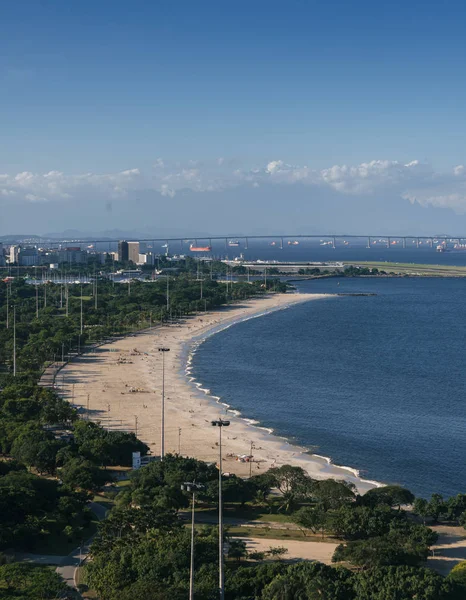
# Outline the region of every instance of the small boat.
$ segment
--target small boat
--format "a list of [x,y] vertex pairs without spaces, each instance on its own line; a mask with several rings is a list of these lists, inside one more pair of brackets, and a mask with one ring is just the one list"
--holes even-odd
[[291,246],[299,245],[299,241],[295,240],[291,240],[293,241],[288,241],[287,244]]
[[228,246],[233,247],[239,247],[240,245],[239,241],[237,240],[229,240],[228,245]]

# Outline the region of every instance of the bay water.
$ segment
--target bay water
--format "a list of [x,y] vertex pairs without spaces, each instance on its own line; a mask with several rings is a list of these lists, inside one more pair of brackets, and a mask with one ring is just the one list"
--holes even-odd
[[[356,468],[364,478],[407,486],[417,495],[426,496],[436,491],[447,496],[466,491],[466,397],[465,392],[466,280],[450,278],[332,278],[298,283],[299,292],[341,294],[301,304],[237,324],[206,339],[195,353],[192,364],[195,379],[244,417],[255,419],[263,426],[319,455],[329,457],[336,464]],[[345,295],[357,293],[376,294],[369,296]]]

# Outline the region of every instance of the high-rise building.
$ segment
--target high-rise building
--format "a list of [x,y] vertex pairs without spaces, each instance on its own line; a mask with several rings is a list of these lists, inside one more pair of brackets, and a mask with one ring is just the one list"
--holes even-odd
[[133,242],[127,242],[128,248],[128,260],[134,263],[134,264],[138,264],[139,260],[139,246],[140,246],[139,242]]
[[0,266],[5,266],[6,262],[5,261],[3,245],[4,244],[0,243]]
[[118,261],[121,262],[128,262],[129,258],[129,254],[128,243],[127,241],[122,240],[118,242]]
[[11,245],[9,251],[9,263],[12,264],[19,264],[19,260],[20,246],[16,245]]
[[24,266],[36,266],[40,264],[39,254],[37,248],[22,248],[19,254],[19,265]]
[[84,251],[82,251],[80,247],[66,247],[61,249],[58,253],[58,259],[60,263],[66,263],[70,264],[75,263],[83,263],[87,262],[88,254]]

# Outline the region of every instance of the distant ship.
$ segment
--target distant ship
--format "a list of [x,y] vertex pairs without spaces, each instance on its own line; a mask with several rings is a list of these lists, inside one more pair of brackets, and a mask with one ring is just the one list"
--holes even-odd
[[231,240],[228,242],[228,246],[233,247],[238,247],[240,246],[240,242],[237,240]]
[[439,244],[438,246],[437,244],[436,251],[439,252],[446,252],[447,250],[446,244]]
[[299,245],[299,241],[295,240],[291,241],[288,241],[287,244],[290,245]]
[[193,244],[191,244],[190,247],[190,251],[195,252],[211,252],[212,248],[209,244],[209,246],[196,246]]
[[466,251],[466,244],[455,243],[453,248],[454,250],[459,251]]
[[270,246],[276,246],[277,244],[277,242],[276,241],[272,241],[270,244]]

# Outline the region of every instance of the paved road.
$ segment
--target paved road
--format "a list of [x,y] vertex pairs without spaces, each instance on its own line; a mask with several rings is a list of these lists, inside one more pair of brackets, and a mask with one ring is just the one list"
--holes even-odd
[[28,553],[15,553],[15,561],[21,562],[32,563],[42,565],[60,565],[64,558],[63,556],[59,555],[51,555]]
[[[62,557],[62,561],[56,569],[56,572],[61,575],[67,585],[76,590],[75,577],[76,570],[89,553],[89,546],[91,545],[94,535],[81,546],[74,549],[67,557]],[[106,516],[107,510],[104,506],[94,502],[91,502],[89,506],[99,520],[103,520]]]

